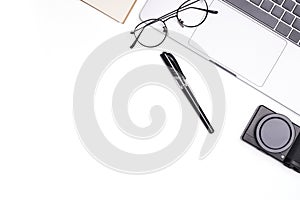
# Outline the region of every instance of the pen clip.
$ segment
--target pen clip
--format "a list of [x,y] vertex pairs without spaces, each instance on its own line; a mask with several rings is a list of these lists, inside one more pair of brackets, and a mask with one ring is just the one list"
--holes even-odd
[[186,78],[181,69],[175,57],[170,53],[166,53],[166,54],[169,58],[169,59],[172,63],[176,71],[184,77],[185,80]]

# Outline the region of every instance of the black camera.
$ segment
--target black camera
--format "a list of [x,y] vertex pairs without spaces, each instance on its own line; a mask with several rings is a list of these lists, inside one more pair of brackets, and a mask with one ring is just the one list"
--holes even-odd
[[257,148],[259,150],[281,162],[286,166],[300,173],[300,127],[295,124],[289,120],[285,115],[278,114],[264,106],[259,106],[252,117],[245,130],[242,136],[242,140]]

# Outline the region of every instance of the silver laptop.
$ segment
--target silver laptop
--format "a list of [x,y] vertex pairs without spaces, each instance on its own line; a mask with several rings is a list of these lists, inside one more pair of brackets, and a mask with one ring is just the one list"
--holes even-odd
[[[252,86],[298,114],[300,114],[300,92],[299,88],[300,84],[300,0],[207,0],[210,9],[218,11],[218,14],[209,14],[205,22],[197,28],[188,28],[179,26],[178,22],[175,18],[166,22],[168,29],[184,34],[189,39],[179,42],[196,51],[201,55],[208,55],[208,59],[232,73],[238,78]],[[148,0],[145,5],[140,15],[141,20],[156,18],[177,9],[185,0]]]

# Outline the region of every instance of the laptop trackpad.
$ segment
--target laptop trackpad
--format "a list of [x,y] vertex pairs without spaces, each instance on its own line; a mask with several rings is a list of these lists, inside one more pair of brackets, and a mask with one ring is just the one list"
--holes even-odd
[[215,0],[209,8],[220,11],[217,15],[209,15],[207,19],[195,32],[190,40],[190,44],[195,48],[201,46],[212,59],[236,74],[248,80],[258,86],[262,86],[273,68],[285,47],[286,43],[285,41],[273,33],[247,17],[234,10],[226,4]]

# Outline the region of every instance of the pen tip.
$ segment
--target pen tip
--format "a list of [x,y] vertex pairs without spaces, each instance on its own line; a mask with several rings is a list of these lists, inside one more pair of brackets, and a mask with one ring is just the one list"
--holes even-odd
[[208,130],[209,133],[212,134],[214,133],[214,129],[211,127],[209,127]]

